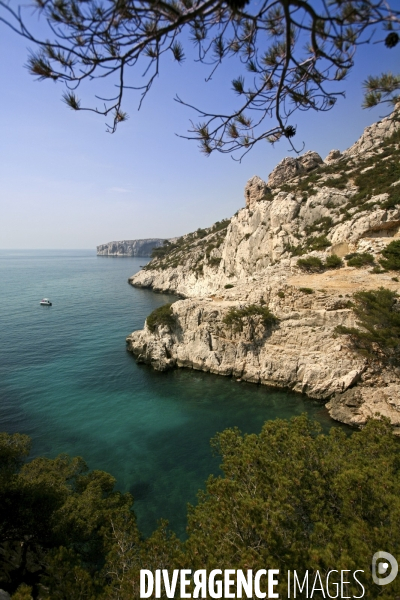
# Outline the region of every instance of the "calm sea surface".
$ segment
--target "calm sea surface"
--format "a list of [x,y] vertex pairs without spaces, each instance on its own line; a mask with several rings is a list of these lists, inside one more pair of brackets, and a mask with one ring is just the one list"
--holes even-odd
[[[174,299],[169,296],[132,288],[127,282],[128,277],[137,272],[146,259],[97,257],[94,251],[4,251],[0,252],[0,431],[26,433],[33,439],[33,455],[55,456],[61,452],[83,456],[90,467],[108,471],[116,477],[118,489],[132,492],[135,498],[135,509],[141,530],[148,535],[159,518],[167,518],[178,535],[184,532],[187,502],[195,502],[197,492],[209,474],[218,472],[218,459],[211,455],[209,440],[217,432],[236,425],[245,432],[258,432],[265,420],[290,417],[305,412],[319,421],[326,430],[334,424],[323,405],[296,394],[276,391],[196,371],[186,370],[158,373],[145,366],[139,366],[125,348],[125,336],[142,327],[146,316],[155,308]],[[41,297],[50,297],[53,307],[39,306]]]

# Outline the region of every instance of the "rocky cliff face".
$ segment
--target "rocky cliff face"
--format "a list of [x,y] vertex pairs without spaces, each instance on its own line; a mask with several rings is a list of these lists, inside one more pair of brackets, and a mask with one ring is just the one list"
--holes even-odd
[[97,246],[97,255],[100,256],[132,257],[130,256],[146,257],[150,257],[152,252],[153,248],[157,248],[163,245],[164,241],[163,239],[155,238],[150,239],[132,240],[116,241]]
[[[358,290],[384,287],[400,292],[395,272],[383,272],[378,266],[358,269],[343,263],[341,268],[314,273],[300,269],[297,263],[299,257],[325,260],[332,255],[342,257],[354,252],[371,254],[377,261],[387,244],[400,236],[400,116],[396,110],[390,117],[368,128],[357,142],[345,152],[332,151],[324,161],[314,152],[282,161],[270,175],[267,182],[256,176],[249,180],[245,188],[245,206],[231,219],[183,237],[160,249],[160,255],[130,280],[131,285],[175,293],[186,298],[172,305],[172,319],[169,325],[159,325],[151,332],[147,325],[127,338],[128,347],[140,361],[162,370],[173,367],[188,367],[303,392],[311,397],[329,400],[327,405],[333,417],[346,423],[361,425],[377,412],[389,416],[395,426],[400,425],[400,374],[391,370],[377,369],[350,348],[345,339],[334,333],[336,325],[355,326],[355,318],[349,302],[353,293]],[[233,328],[226,319],[227,315],[247,307],[266,307],[279,319],[275,325],[265,326],[261,312],[244,320],[240,328]]]

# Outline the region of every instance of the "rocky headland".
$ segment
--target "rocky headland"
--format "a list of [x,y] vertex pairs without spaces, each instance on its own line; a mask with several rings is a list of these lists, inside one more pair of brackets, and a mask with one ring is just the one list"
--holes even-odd
[[129,240],[111,242],[97,246],[97,255],[100,256],[129,257],[150,257],[153,249],[163,245],[164,239],[154,238],[149,239]]
[[[127,338],[128,348],[138,360],[160,370],[178,367],[188,367],[267,385],[291,389],[325,401],[332,418],[359,427],[377,413],[389,417],[395,429],[400,431],[400,370],[369,359],[355,350],[346,335],[337,335],[337,326],[356,327],[357,321],[351,302],[354,292],[384,288],[400,293],[399,272],[382,269],[379,262],[387,245],[400,237],[400,110],[395,110],[391,116],[367,128],[357,142],[345,152],[334,150],[323,160],[315,151],[296,158],[285,158],[273,171],[266,182],[256,175],[245,186],[245,206],[230,219],[164,244],[156,252],[157,256],[142,270],[130,279],[131,285],[176,294],[182,298],[165,310],[166,318],[145,323],[143,330],[134,332]],[[368,263],[352,267],[348,256],[369,256]],[[319,259],[320,268],[300,267],[300,259]]]

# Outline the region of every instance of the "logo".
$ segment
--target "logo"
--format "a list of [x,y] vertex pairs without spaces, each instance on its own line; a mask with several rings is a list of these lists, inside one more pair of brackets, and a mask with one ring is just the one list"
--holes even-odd
[[[394,556],[389,553],[382,551],[380,551],[375,553],[372,559],[372,577],[375,584],[382,585],[386,585],[392,582],[396,577],[398,573],[398,565],[397,561]],[[391,567],[391,571],[389,571],[389,567]]]

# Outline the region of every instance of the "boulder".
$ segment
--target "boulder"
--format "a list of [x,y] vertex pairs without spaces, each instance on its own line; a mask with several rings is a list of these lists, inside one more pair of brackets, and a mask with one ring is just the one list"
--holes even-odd
[[313,151],[308,151],[297,159],[306,172],[308,172],[316,168],[321,164],[323,164],[323,161],[321,157],[317,152]]
[[275,188],[281,186],[289,180],[305,171],[304,167],[299,162],[296,158],[286,157],[280,162],[270,174],[268,180],[268,187]]
[[263,200],[268,199],[268,197],[272,198],[269,187],[267,185],[261,178],[257,176],[253,176],[247,183],[245,187],[245,196],[246,208],[250,208],[254,207],[254,204]]
[[342,156],[342,154],[340,150],[334,149],[332,150],[331,150],[327,156],[324,161],[325,163],[329,163],[338,159]]
[[318,153],[311,151],[309,151],[298,158],[287,157],[281,161],[269,176],[267,184],[270,188],[275,188],[281,186],[291,179],[299,175],[304,174],[316,168],[323,163],[322,159]]

